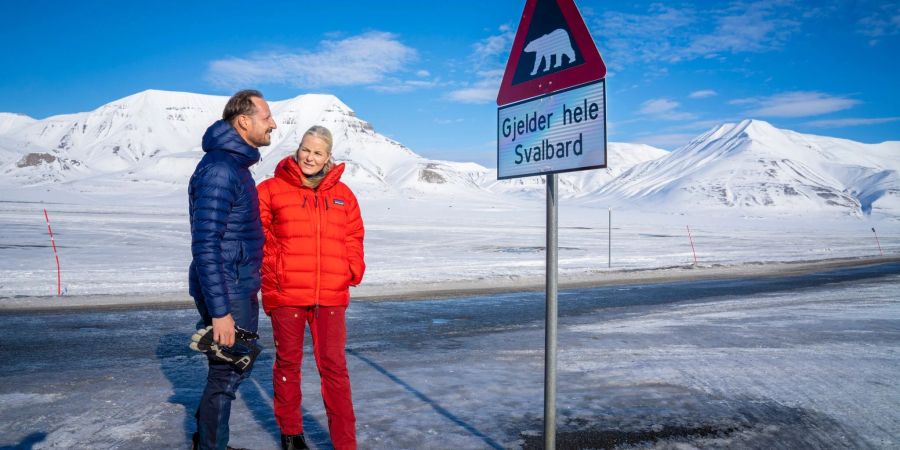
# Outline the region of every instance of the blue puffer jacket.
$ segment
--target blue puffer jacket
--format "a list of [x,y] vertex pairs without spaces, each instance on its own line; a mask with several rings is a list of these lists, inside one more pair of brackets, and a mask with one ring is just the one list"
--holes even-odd
[[190,180],[189,189],[190,215],[193,259],[190,268],[190,291],[205,321],[231,313],[239,327],[255,329],[258,307],[257,294],[260,288],[260,270],[263,252],[264,234],[261,226],[257,190],[249,168],[261,159],[259,151],[245,142],[229,123],[219,120],[209,127],[203,136],[202,147],[206,153],[197,166]]

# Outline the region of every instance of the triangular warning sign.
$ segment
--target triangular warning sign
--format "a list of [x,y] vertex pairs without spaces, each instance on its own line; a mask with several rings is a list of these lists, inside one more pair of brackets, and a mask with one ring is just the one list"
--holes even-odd
[[497,98],[497,105],[503,105],[605,78],[606,67],[582,18],[573,0],[527,0],[515,38]]

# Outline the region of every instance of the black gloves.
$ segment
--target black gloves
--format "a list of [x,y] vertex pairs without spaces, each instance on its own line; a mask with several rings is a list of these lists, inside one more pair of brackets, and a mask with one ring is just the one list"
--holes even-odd
[[254,341],[259,338],[258,334],[240,329],[236,327],[235,344],[230,347],[221,346],[214,341],[213,336],[212,326],[207,326],[206,328],[200,329],[192,336],[189,346],[193,350],[207,354],[212,359],[229,363],[239,371],[243,372],[250,369],[261,351],[261,349]]

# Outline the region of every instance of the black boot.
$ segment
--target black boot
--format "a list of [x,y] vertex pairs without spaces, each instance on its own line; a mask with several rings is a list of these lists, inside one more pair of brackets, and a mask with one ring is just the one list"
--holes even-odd
[[298,450],[309,449],[305,441],[303,433],[296,435],[281,435],[281,446],[282,450]]
[[[199,433],[195,432],[192,436],[192,450],[199,450]],[[246,449],[236,448],[229,446],[227,446],[227,450],[248,450]]]

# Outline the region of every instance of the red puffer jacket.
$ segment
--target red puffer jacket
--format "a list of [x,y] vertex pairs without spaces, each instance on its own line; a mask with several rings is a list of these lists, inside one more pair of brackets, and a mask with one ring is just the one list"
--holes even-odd
[[323,179],[315,191],[301,184],[301,170],[293,157],[289,155],[278,164],[274,177],[265,181],[258,186],[262,224],[265,232],[265,242],[262,269],[263,307],[267,314],[280,306],[345,306],[349,304],[349,286],[360,284],[365,270],[363,245],[364,228],[357,199],[350,189],[339,180],[346,165],[336,165]]

